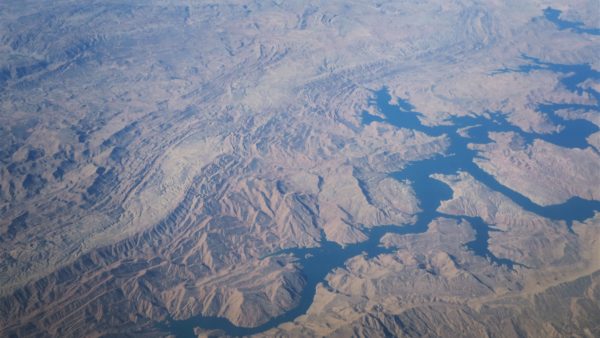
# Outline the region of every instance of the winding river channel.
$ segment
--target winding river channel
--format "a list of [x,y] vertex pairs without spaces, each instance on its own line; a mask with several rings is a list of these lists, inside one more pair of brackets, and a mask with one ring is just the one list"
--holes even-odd
[[[488,250],[489,231],[494,231],[479,217],[454,216],[437,212],[441,202],[452,198],[452,190],[444,183],[430,177],[434,174],[454,174],[460,171],[466,172],[492,190],[501,193],[525,210],[553,220],[563,220],[570,226],[573,221],[581,221],[592,217],[595,211],[600,211],[600,201],[592,201],[575,197],[562,204],[549,206],[540,206],[521,194],[499,183],[495,178],[478,167],[474,162],[478,152],[467,147],[469,143],[490,143],[488,132],[516,132],[529,144],[537,138],[565,148],[590,148],[586,138],[599,130],[597,126],[584,119],[562,119],[556,112],[562,109],[575,109],[596,112],[600,109],[599,105],[543,104],[537,108],[553,123],[563,127],[560,131],[552,134],[540,134],[525,132],[509,123],[502,113],[490,113],[485,116],[454,117],[448,121],[452,124],[441,126],[427,126],[422,124],[419,118],[420,114],[409,102],[399,99],[397,104],[390,104],[391,98],[386,88],[375,92],[371,104],[377,107],[381,117],[363,113],[364,125],[377,121],[398,127],[419,131],[431,136],[446,135],[450,145],[445,154],[408,164],[404,169],[390,175],[396,179],[410,183],[419,201],[420,210],[415,224],[407,226],[386,225],[362,230],[369,236],[367,241],[342,247],[335,243],[324,240],[319,248],[299,248],[283,250],[274,254],[293,254],[299,261],[306,283],[297,306],[285,313],[270,320],[266,323],[254,328],[239,327],[222,318],[197,316],[184,320],[172,320],[163,325],[177,337],[193,337],[193,327],[222,330],[230,335],[236,336],[256,334],[293,320],[307,312],[314,298],[318,284],[322,283],[327,287],[326,277],[334,268],[343,267],[347,260],[361,254],[373,257],[381,254],[394,252],[395,248],[381,247],[380,240],[386,234],[415,234],[425,232],[432,220],[442,217],[468,221],[476,232],[475,239],[465,245],[476,255],[486,257],[490,262],[511,269],[520,263],[496,256]],[[594,89],[584,89],[579,85],[588,79],[599,80],[600,74],[588,65],[564,65],[545,63],[533,58],[525,57],[529,64],[516,69],[501,71],[524,72],[543,70],[558,73],[565,88],[580,95],[585,91],[598,100],[600,96]],[[458,131],[469,126],[468,136]]]

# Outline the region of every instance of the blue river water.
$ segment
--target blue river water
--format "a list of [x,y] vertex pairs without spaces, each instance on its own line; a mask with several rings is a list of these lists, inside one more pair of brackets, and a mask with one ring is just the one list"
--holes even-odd
[[544,15],[546,19],[553,23],[561,30],[566,30],[568,29],[576,33],[583,34],[600,35],[600,28],[586,28],[584,24],[580,22],[569,21],[561,19],[560,16],[562,12],[559,10],[548,7],[548,8],[544,10]]
[[[490,143],[488,133],[510,131],[519,134],[527,144],[539,139],[567,148],[589,148],[586,138],[600,129],[586,119],[565,120],[555,113],[562,109],[574,109],[598,112],[599,104],[588,106],[546,103],[537,107],[551,122],[562,127],[559,132],[548,134],[525,132],[508,122],[505,115],[499,112],[481,116],[454,117],[449,120],[450,125],[438,126],[429,126],[421,124],[420,115],[408,101],[399,99],[397,104],[390,104],[391,98],[386,87],[375,92],[370,104],[376,107],[382,117],[363,112],[363,124],[367,125],[375,121],[391,124],[397,127],[415,130],[434,136],[445,135],[451,143],[445,154],[410,163],[403,170],[390,174],[396,179],[410,183],[419,201],[420,210],[416,223],[408,226],[385,225],[363,230],[368,237],[365,242],[342,246],[324,239],[319,248],[296,248],[279,251],[271,255],[293,254],[301,267],[305,283],[299,302],[293,309],[257,327],[251,328],[236,326],[224,318],[197,316],[184,320],[171,320],[158,326],[180,337],[193,337],[193,327],[208,329],[218,329],[235,336],[256,334],[293,320],[306,313],[312,302],[319,282],[328,287],[325,277],[334,269],[343,266],[347,260],[361,254],[371,257],[386,253],[392,253],[396,249],[381,247],[380,240],[386,234],[417,234],[427,231],[429,223],[440,216],[470,223],[475,233],[475,239],[464,245],[475,254],[486,258],[489,262],[510,270],[517,266],[527,267],[506,258],[497,257],[488,250],[489,231],[494,231],[479,217],[447,215],[437,211],[442,201],[452,198],[452,190],[445,183],[431,178],[431,174],[454,174],[460,171],[466,172],[491,189],[502,194],[526,210],[553,220],[564,220],[570,228],[573,221],[582,221],[593,216],[595,211],[600,211],[600,201],[593,201],[575,197],[562,204],[549,206],[540,206],[521,194],[501,184],[493,177],[474,164],[477,152],[468,148],[468,143]],[[582,89],[579,84],[588,79],[599,79],[600,73],[587,65],[565,65],[546,63],[534,58],[524,57],[528,64],[517,69],[501,71],[526,72],[537,70],[550,71],[558,73],[565,88],[579,95],[586,92],[598,100],[600,96],[592,89]],[[460,134],[459,129],[470,127],[466,136]]]

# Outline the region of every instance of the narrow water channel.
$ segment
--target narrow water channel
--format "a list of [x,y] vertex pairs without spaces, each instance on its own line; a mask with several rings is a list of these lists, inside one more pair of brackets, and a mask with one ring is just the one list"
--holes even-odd
[[[582,221],[593,216],[595,211],[600,211],[600,202],[573,198],[562,204],[549,206],[540,206],[521,194],[501,184],[493,177],[478,167],[474,162],[477,152],[468,148],[468,143],[490,143],[488,132],[516,132],[528,143],[540,139],[567,148],[590,148],[586,138],[599,130],[597,126],[584,119],[566,120],[557,115],[557,111],[570,108],[598,112],[599,104],[588,106],[561,104],[540,104],[539,111],[545,114],[551,122],[563,126],[559,133],[539,134],[525,132],[509,123],[502,113],[491,114],[487,117],[480,116],[458,117],[450,119],[451,125],[441,126],[428,126],[421,124],[419,114],[409,102],[400,99],[397,104],[392,104],[387,88],[375,92],[371,104],[377,107],[383,118],[363,112],[363,124],[368,124],[377,121],[408,129],[419,131],[431,136],[445,135],[450,141],[446,153],[427,159],[410,163],[402,170],[391,175],[396,179],[410,183],[419,201],[420,210],[415,224],[406,226],[387,225],[364,230],[368,237],[367,241],[343,247],[335,243],[324,240],[319,248],[300,248],[283,250],[274,254],[291,254],[298,258],[306,283],[298,305],[289,311],[255,328],[237,327],[224,318],[197,316],[184,320],[172,320],[162,326],[178,337],[194,337],[193,328],[220,329],[229,335],[238,336],[256,334],[293,320],[306,313],[312,303],[318,283],[322,283],[327,287],[326,275],[336,268],[343,267],[347,260],[361,254],[373,257],[385,253],[392,253],[396,249],[380,247],[380,240],[386,233],[413,234],[425,232],[431,221],[439,217],[444,217],[468,221],[476,232],[475,239],[465,245],[476,255],[486,257],[490,262],[511,269],[520,263],[493,255],[488,248],[489,231],[494,231],[479,217],[456,216],[441,214],[437,210],[442,201],[452,198],[452,190],[444,183],[430,177],[434,174],[454,174],[460,171],[466,172],[491,189],[504,195],[524,209],[553,220],[564,220],[570,225],[575,220]],[[556,72],[562,76],[562,84],[569,90],[580,95],[585,92],[598,99],[600,95],[592,89],[582,89],[579,85],[587,79],[598,79],[600,74],[586,65],[560,65],[545,63],[533,58],[526,58],[531,64],[512,71],[525,72],[536,70],[544,70]],[[459,130],[470,126],[468,136],[460,135]]]

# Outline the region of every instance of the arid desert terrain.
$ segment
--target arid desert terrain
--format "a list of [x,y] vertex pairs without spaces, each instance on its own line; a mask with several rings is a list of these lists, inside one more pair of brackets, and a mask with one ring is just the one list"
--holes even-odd
[[210,336],[319,337],[600,337],[600,2],[596,0],[305,1],[144,1],[0,0],[0,337],[183,337]]

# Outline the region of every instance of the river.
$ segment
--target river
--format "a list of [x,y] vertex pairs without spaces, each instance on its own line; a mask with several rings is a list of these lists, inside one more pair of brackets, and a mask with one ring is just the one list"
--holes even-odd
[[[399,99],[396,105],[390,103],[391,98],[386,87],[375,92],[370,104],[376,106],[382,117],[363,112],[363,124],[367,125],[375,121],[391,124],[397,127],[419,131],[431,136],[445,135],[451,143],[445,154],[410,163],[403,170],[390,174],[393,178],[410,183],[419,201],[420,210],[415,224],[406,226],[386,225],[363,230],[369,238],[364,242],[343,246],[324,240],[319,248],[297,248],[283,250],[272,255],[293,254],[298,260],[306,283],[297,306],[285,313],[255,328],[237,327],[224,318],[197,316],[184,320],[172,320],[162,326],[178,337],[194,337],[193,328],[220,329],[230,335],[237,336],[256,334],[293,320],[306,313],[311,305],[319,282],[328,287],[326,277],[334,268],[343,267],[347,260],[361,254],[371,257],[394,252],[394,248],[380,247],[380,239],[387,233],[404,234],[424,233],[433,219],[442,217],[468,221],[475,231],[475,239],[465,245],[476,255],[486,257],[490,262],[511,270],[515,265],[524,266],[507,258],[497,257],[488,250],[489,231],[494,231],[479,217],[447,215],[437,211],[442,201],[452,198],[452,190],[444,183],[430,177],[434,174],[454,174],[460,171],[465,171],[492,190],[501,193],[525,210],[553,220],[563,220],[570,226],[574,220],[582,221],[593,216],[595,211],[600,211],[600,201],[591,201],[576,197],[562,204],[549,206],[540,206],[521,194],[501,184],[493,177],[478,167],[474,162],[477,152],[468,148],[468,143],[490,143],[488,132],[516,132],[529,144],[537,138],[565,148],[590,148],[586,138],[600,129],[587,120],[580,119],[566,120],[557,115],[557,111],[564,109],[574,109],[598,112],[598,104],[588,106],[545,103],[537,108],[546,115],[550,121],[563,127],[559,132],[548,134],[525,132],[508,122],[502,113],[491,113],[486,116],[455,117],[450,119],[451,125],[435,126],[422,125],[420,115],[408,101]],[[530,63],[517,69],[501,71],[527,72],[538,70],[552,71],[560,75],[562,84],[569,90],[580,95],[585,91],[597,99],[600,95],[593,89],[582,89],[579,85],[588,79],[598,79],[600,74],[588,65],[563,65],[546,63],[534,58],[524,57]],[[469,126],[468,136],[458,131]]]

